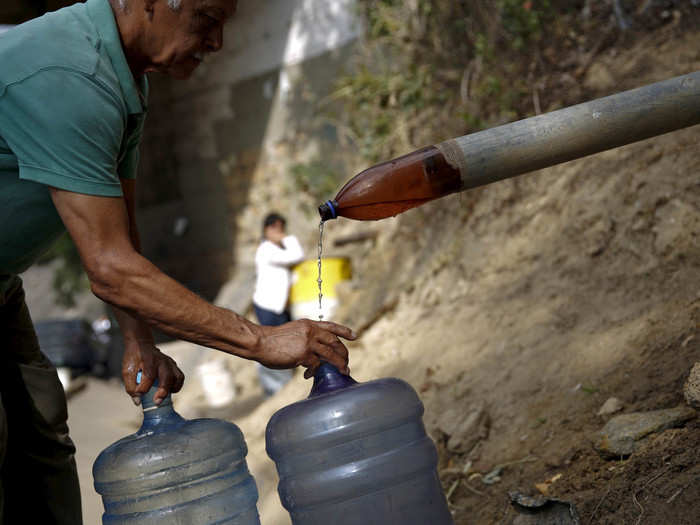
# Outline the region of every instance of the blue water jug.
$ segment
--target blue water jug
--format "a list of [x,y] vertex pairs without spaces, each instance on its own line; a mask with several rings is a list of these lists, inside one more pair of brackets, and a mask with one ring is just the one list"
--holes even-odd
[[137,432],[118,441],[100,453],[93,466],[94,487],[102,497],[105,509],[103,525],[260,525],[256,504],[258,495],[254,479],[249,473],[245,459],[247,449],[242,433],[235,424],[215,419],[186,420],[174,411],[170,395],[159,406],[152,401],[157,389],[154,385],[142,398],[143,424]]
[[392,377],[359,384],[330,365],[325,363],[318,369],[309,398],[283,408],[273,415],[266,429],[266,446],[268,455],[275,461],[280,479],[278,490],[283,506],[290,512],[294,525],[445,525],[453,523],[437,473],[437,452],[422,423],[423,406],[415,391],[404,381]]

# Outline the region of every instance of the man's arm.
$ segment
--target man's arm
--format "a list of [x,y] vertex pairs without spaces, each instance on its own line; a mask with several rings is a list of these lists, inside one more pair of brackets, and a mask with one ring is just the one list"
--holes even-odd
[[129,217],[124,199],[119,197],[98,197],[51,188],[52,199],[76,245],[89,278],[93,293],[104,300],[172,336],[249,359],[253,359],[273,368],[288,368],[301,365],[307,367],[307,378],[319,365],[322,359],[347,372],[347,350],[339,338],[355,339],[350,329],[334,323],[300,320],[277,327],[261,327],[226,309],[210,304],[166,275],[136,251],[130,239]]
[[[139,319],[133,317],[118,307],[112,306],[114,313],[123,335],[124,343],[124,357],[122,363],[122,375],[126,391],[130,394],[136,404],[140,404],[140,394],[145,393],[149,387],[152,380],[159,378],[159,387],[154,398],[155,403],[159,403],[171,392],[178,392],[182,387],[184,380],[184,374],[170,357],[162,353],[155,345],[153,335],[149,326]],[[136,179],[121,178],[120,182],[122,187],[124,202],[129,222],[129,236],[132,245],[137,252],[141,253],[140,239],[135,218],[135,199]],[[143,371],[141,384],[136,384],[136,376],[139,370]]]

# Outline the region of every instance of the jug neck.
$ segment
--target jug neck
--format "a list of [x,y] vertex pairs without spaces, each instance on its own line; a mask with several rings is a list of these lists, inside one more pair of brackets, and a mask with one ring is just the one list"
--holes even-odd
[[349,376],[341,374],[336,367],[323,361],[315,373],[313,385],[310,393],[309,398],[315,397],[352,386],[358,383],[354,379]]
[[143,422],[138,434],[141,434],[154,431],[158,427],[168,427],[173,425],[177,425],[185,421],[174,409],[171,396],[169,395],[158,405],[154,402],[154,397],[158,389],[157,382],[149,389],[149,391],[141,396],[141,405],[143,409]]

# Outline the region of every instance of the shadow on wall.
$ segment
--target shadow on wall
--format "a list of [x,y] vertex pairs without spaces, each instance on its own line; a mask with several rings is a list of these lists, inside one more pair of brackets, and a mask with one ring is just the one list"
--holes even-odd
[[[235,217],[246,206],[253,176],[259,161],[272,104],[263,94],[267,78],[259,78],[244,81],[229,89],[236,95],[224,102],[225,107],[219,106],[221,87],[183,97],[173,95],[171,81],[163,78],[153,79],[148,118],[144,135],[139,178],[138,216],[144,254],[166,273],[209,301],[214,299],[222,286],[230,277],[236,256],[235,249],[238,233]],[[236,115],[227,120],[230,124],[219,130],[219,117],[223,114]]]

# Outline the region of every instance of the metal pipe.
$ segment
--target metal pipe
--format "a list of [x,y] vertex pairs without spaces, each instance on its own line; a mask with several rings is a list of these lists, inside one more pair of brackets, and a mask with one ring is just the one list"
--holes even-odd
[[463,190],[479,186],[606,150],[700,123],[700,71],[674,78],[482,131],[436,144],[450,165],[460,171]]

